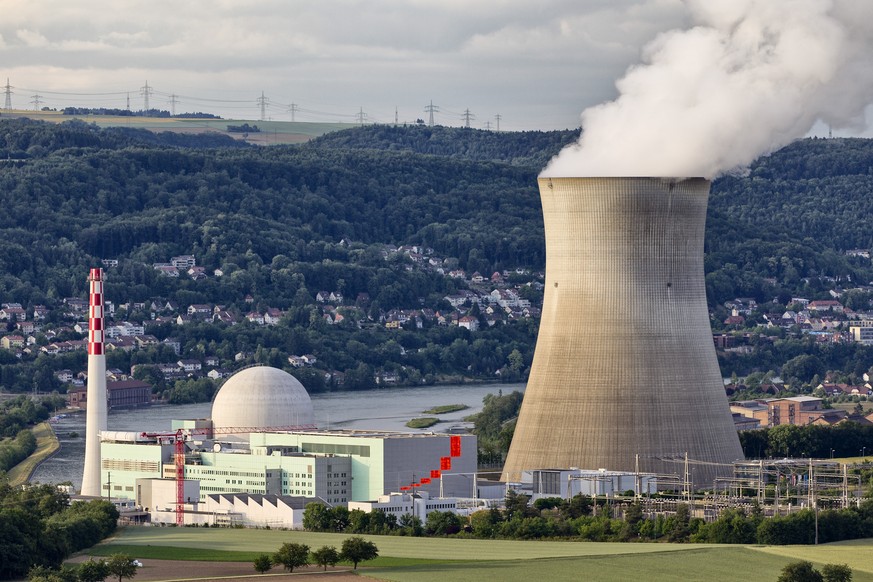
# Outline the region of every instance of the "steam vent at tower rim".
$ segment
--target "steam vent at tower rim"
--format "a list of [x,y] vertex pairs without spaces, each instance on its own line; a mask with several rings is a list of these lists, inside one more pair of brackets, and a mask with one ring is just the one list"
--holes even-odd
[[731,473],[727,465],[743,456],[729,410],[711,335],[704,283],[703,248],[709,182],[701,178],[540,178],[539,183],[545,226],[547,265],[543,311],[532,369],[503,475],[504,480],[518,481],[522,470],[571,467],[633,471],[639,454],[639,471],[683,474],[682,457],[687,453],[692,460],[694,486],[711,486],[714,477]]

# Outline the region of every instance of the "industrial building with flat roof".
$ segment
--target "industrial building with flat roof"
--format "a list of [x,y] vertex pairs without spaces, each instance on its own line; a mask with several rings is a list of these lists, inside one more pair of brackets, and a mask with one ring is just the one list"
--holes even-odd
[[367,501],[397,490],[427,491],[432,496],[443,495],[473,497],[477,461],[476,436],[375,431],[330,431],[314,429],[312,404],[303,386],[292,376],[278,369],[260,366],[240,371],[226,382],[214,399],[211,419],[174,421],[171,432],[101,432],[101,493],[114,497],[139,498],[138,480],[153,479],[197,481],[199,501],[213,494],[255,494],[318,498],[332,505],[354,500]]
[[[248,442],[207,439],[186,441],[183,472],[184,480],[198,480],[201,502],[210,494],[247,493],[317,497],[331,504],[370,500],[411,485],[435,495],[472,496],[477,456],[475,435],[417,434],[370,431],[313,431],[250,433]],[[101,443],[102,459],[101,468],[104,493],[117,497],[135,498],[137,479],[150,478],[174,479],[176,475],[174,434],[103,432]],[[459,456],[451,457],[452,438],[461,441]],[[451,458],[451,470],[439,470],[444,458]],[[431,478],[432,471],[440,471],[441,478]]]

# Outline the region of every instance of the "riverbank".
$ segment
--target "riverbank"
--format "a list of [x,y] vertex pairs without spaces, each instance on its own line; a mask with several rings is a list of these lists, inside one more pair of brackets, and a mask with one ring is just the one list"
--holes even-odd
[[60,443],[49,422],[45,421],[35,426],[32,430],[37,442],[37,447],[33,454],[9,470],[7,477],[10,485],[16,487],[25,484],[30,478],[39,465],[52,456],[60,449]]

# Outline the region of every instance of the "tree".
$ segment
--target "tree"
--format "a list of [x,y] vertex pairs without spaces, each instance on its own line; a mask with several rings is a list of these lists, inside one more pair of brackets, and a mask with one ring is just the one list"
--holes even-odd
[[108,563],[103,559],[95,561],[92,559],[81,564],[78,569],[77,577],[80,582],[101,582],[106,579],[109,574]]
[[378,557],[378,550],[375,544],[356,536],[345,539],[342,544],[340,556],[345,561],[353,562],[355,571],[359,562],[372,560]]
[[273,563],[270,556],[267,554],[259,554],[255,559],[253,563],[254,568],[258,573],[263,574],[269,571],[273,567]]
[[295,567],[302,567],[309,564],[309,546],[304,544],[294,543],[284,543],[277,552],[273,554],[272,559],[273,563],[277,565],[281,565],[290,572],[293,572]]
[[312,552],[312,560],[317,564],[324,567],[325,572],[328,565],[335,566],[340,559],[339,553],[335,547],[331,546],[324,546]]
[[824,581],[825,582],[851,582],[853,575],[852,569],[846,564],[827,564],[822,567],[821,571]]
[[458,533],[461,529],[462,524],[460,518],[456,513],[449,511],[443,512],[435,511],[428,514],[428,518],[426,523],[425,530],[429,535],[450,535]]
[[114,554],[109,557],[107,564],[108,574],[118,579],[118,582],[122,582],[123,578],[133,578],[137,573],[137,566],[133,558],[125,554]]
[[330,531],[333,524],[333,516],[331,511],[327,506],[322,503],[316,502],[312,502],[305,506],[303,517],[303,528],[309,531]]
[[804,561],[788,563],[782,570],[777,582],[823,582],[824,580],[821,573],[813,568],[812,562]]

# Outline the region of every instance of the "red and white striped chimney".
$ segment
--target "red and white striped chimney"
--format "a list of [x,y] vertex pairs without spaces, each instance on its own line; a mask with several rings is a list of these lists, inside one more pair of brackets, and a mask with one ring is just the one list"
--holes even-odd
[[101,268],[90,269],[88,360],[88,377],[86,403],[87,408],[85,437],[86,445],[81,494],[96,497],[102,495],[100,432],[107,430],[108,404],[106,381],[106,370],[104,350],[104,305],[103,272]]
[[101,268],[94,268],[90,270],[89,281],[90,282],[89,319],[88,355],[104,355],[104,317],[103,308],[104,304],[103,297],[103,274]]

